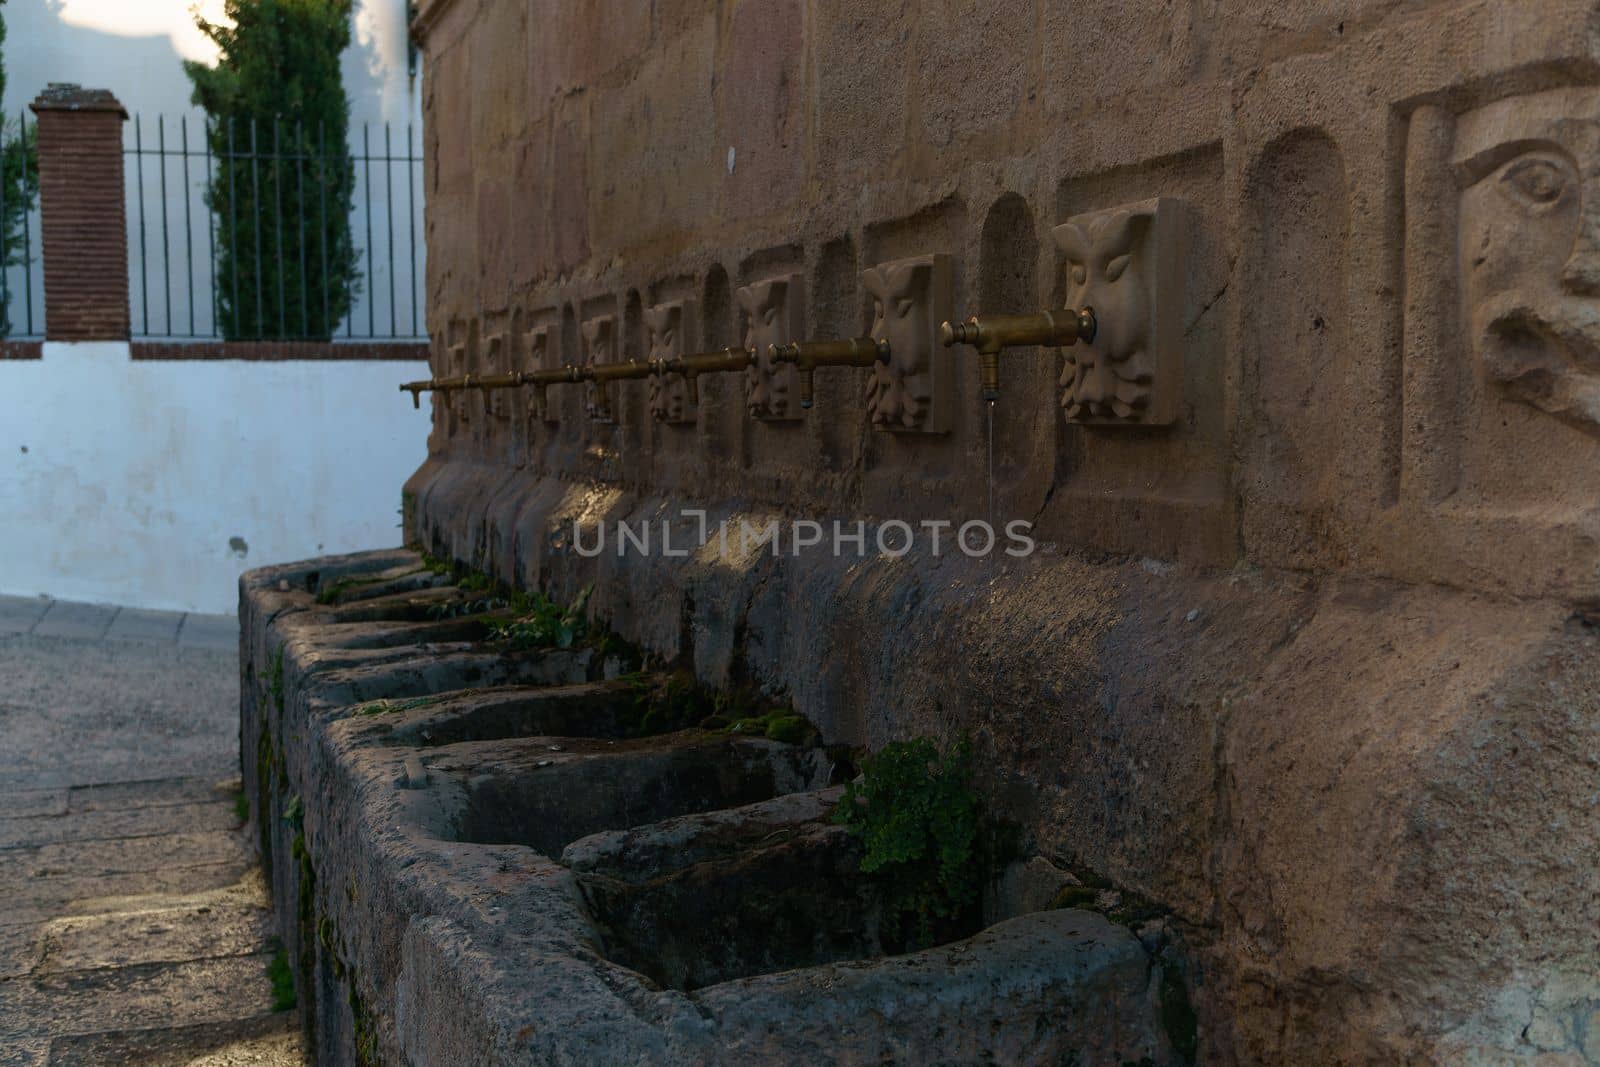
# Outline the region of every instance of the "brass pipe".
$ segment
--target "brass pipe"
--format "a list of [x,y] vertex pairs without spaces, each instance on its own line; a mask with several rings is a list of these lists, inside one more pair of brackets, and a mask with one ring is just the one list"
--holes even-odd
[[540,389],[547,385],[580,380],[576,375],[580,369],[569,365],[560,368],[526,372],[512,372],[504,375],[482,376],[465,375],[446,378],[433,378],[405,383],[399,386],[400,391],[409,392],[413,400],[414,408],[420,408],[420,393],[424,391],[448,392],[474,388],[485,390],[531,385]]
[[941,342],[948,348],[960,343],[971,345],[978,349],[982,398],[989,403],[997,402],[999,389],[998,355],[1003,348],[1037,346],[1071,346],[1080,340],[1092,342],[1098,326],[1093,309],[1085,306],[1082,310],[1063,309],[1027,314],[973,316],[964,323],[945,322],[941,326]]
[[793,363],[799,371],[800,385],[800,406],[804,409],[812,408],[814,397],[814,372],[818,367],[831,366],[867,367],[888,362],[890,355],[890,342],[867,337],[844,340],[809,341],[769,346],[769,358],[776,362]]
[[699,404],[698,379],[699,374],[738,371],[748,368],[755,361],[755,350],[733,346],[709,352],[696,353],[657,362],[660,372],[683,374],[691,403]]

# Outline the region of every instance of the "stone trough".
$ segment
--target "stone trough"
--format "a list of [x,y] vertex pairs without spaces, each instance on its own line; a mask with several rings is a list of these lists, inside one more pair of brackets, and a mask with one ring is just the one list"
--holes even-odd
[[1183,1063],[1172,1041],[1174,950],[1160,922],[1135,931],[1088,910],[1039,910],[990,885],[982,930],[952,943],[908,953],[882,930],[880,887],[860,870],[860,843],[830,818],[850,769],[837,750],[697,728],[645,734],[638,713],[640,675],[623,676],[625,658],[593,648],[512,652],[483,642],[488,630],[474,600],[405,552],[377,552],[254,571],[242,580],[244,775],[319,1063],[735,1063],[1030,1062],[1121,1065]]

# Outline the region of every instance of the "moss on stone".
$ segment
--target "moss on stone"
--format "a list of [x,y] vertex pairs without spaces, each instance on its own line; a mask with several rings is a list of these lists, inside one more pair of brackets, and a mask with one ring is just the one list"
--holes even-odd
[[273,942],[275,950],[267,966],[267,974],[272,990],[272,1009],[275,1013],[290,1010],[296,1006],[297,1000],[292,971],[288,963],[286,951],[280,942],[274,937]]

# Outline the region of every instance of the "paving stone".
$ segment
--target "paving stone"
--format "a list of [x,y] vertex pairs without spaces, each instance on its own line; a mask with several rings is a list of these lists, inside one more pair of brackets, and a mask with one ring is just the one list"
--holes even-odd
[[71,1067],[134,1062],[148,1067],[171,1064],[189,1067],[287,1067],[305,1064],[296,1012],[285,1012],[201,1025],[115,1031],[55,1038],[50,1047],[51,1067]]
[[42,922],[12,925],[0,925],[0,981],[16,978],[29,973],[40,960],[40,942],[45,926]]
[[0,635],[29,632],[47,611],[51,603],[48,599],[39,597],[0,596]]
[[129,781],[77,786],[66,792],[68,809],[73,813],[193,803],[214,800],[231,800],[233,794],[241,788],[239,778],[216,779],[203,777],[178,777],[144,781]]
[[170,644],[177,640],[180,625],[184,619],[183,613],[124,608],[120,610],[106,634],[107,639],[134,641],[144,641],[165,644]]
[[189,831],[236,829],[240,822],[231,803],[212,802],[169,804],[19,818],[0,818],[0,850],[55,843],[82,842],[143,838]]
[[224,887],[234,883],[250,869],[250,861],[242,857],[229,861],[175,865],[153,870],[113,874],[85,874],[15,879],[0,873],[0,899],[4,899],[7,916],[38,921],[64,914],[90,914],[130,910],[150,906],[149,897]]
[[184,616],[178,635],[179,646],[183,648],[197,648],[215,651],[237,651],[239,632],[237,617],[232,615],[210,615],[190,613]]
[[120,609],[112,606],[53,601],[45,614],[33,628],[32,632],[35,636],[97,640],[105,635]]
[[43,944],[36,955],[36,974],[254,954],[266,951],[272,939],[271,915],[265,899],[248,902],[218,900],[209,902],[202,896],[192,903],[130,912],[57,919],[37,929]]
[[65,814],[68,809],[69,790],[62,788],[45,789],[25,789],[0,792],[0,818],[18,818],[34,816]]
[[22,878],[44,878],[66,876],[92,876],[143,873],[174,867],[204,865],[224,862],[248,856],[248,848],[238,833],[227,831],[197,831],[98,843],[94,848],[87,848],[71,843],[19,847],[0,852],[0,887]]
[[27,983],[12,982],[0,996],[0,1036],[52,1030],[66,1033],[162,1027],[234,1020],[246,1016],[272,1014],[272,991],[266,970],[273,954],[264,952],[252,955],[188,961],[174,964],[151,964],[36,976]]

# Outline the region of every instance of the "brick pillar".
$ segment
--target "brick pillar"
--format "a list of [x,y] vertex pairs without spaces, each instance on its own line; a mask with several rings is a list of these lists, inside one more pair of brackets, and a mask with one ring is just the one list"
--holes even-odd
[[37,117],[39,184],[45,307],[45,338],[74,341],[128,339],[130,332],[127,235],[121,126],[128,114],[110,92],[57,83],[46,88],[30,107]]

